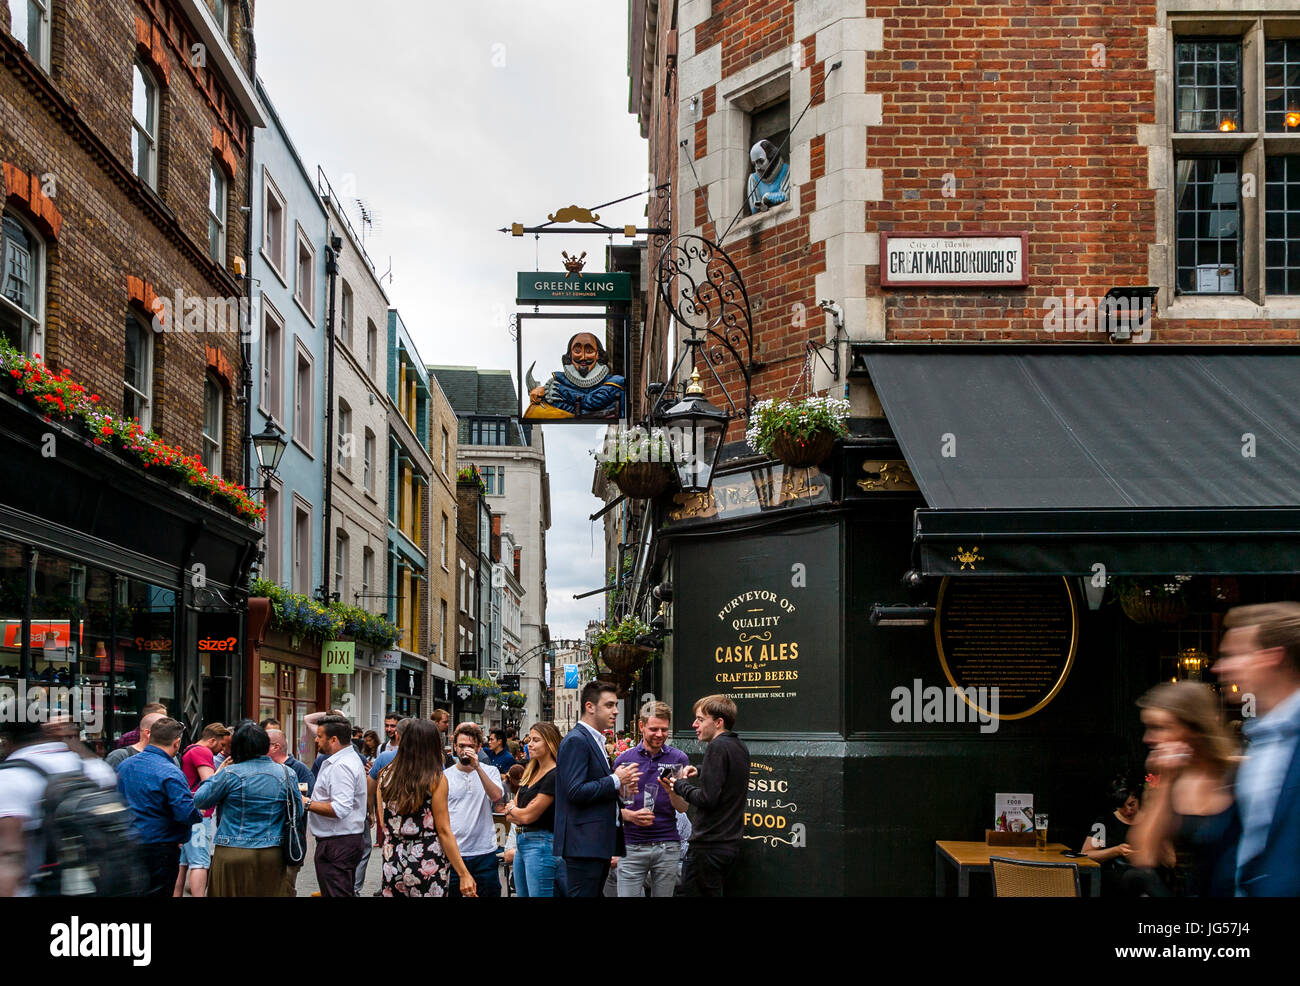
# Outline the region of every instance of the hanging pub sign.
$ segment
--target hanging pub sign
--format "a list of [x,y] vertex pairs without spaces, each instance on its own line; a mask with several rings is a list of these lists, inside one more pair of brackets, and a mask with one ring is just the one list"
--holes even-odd
[[1040,711],[1060,692],[1071,670],[1078,644],[1079,630],[1078,600],[1066,577],[995,577],[944,578],[940,587],[934,622],[935,641],[942,669],[953,689],[961,689],[968,704],[982,701],[991,707],[975,709],[984,716],[1007,720],[1023,719]]
[[836,610],[840,596],[839,529],[832,525],[797,530],[683,542],[677,552],[674,583],[683,589],[674,605],[675,639],[674,684],[676,703],[685,709],[703,695],[722,693],[737,703],[740,734],[832,733],[838,728],[839,626]]
[[327,674],[350,675],[354,673],[355,655],[355,642],[327,641],[322,644],[321,672]]
[[[625,272],[582,273],[586,253],[574,258],[564,253],[564,272],[518,272],[517,277],[517,304],[538,306],[602,306],[602,312],[516,312],[517,365],[520,384],[520,417],[530,423],[610,423],[626,417],[631,293],[631,275]],[[546,370],[540,380],[535,374],[539,364]]]
[[1001,287],[1028,285],[1027,249],[1028,233],[974,233],[951,236],[929,236],[883,231],[880,235],[880,274],[882,287],[929,286],[976,287]]

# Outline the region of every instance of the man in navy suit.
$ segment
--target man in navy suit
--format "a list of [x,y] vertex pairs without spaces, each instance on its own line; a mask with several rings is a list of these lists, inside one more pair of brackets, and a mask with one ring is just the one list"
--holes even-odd
[[1224,619],[1226,631],[1220,645],[1220,658],[1213,668],[1225,683],[1235,684],[1243,695],[1255,697],[1256,717],[1247,720],[1243,731],[1251,743],[1235,781],[1236,808],[1240,823],[1236,854],[1236,896],[1300,897],[1300,602],[1280,602],[1233,608]]
[[639,773],[635,764],[627,764],[612,771],[601,731],[613,728],[617,719],[618,705],[615,687],[604,682],[592,681],[581,692],[582,717],[563,739],[558,750],[553,855],[563,859],[564,895],[570,897],[599,897],[609,874],[611,858],[616,854],[619,792],[622,785],[633,781]]

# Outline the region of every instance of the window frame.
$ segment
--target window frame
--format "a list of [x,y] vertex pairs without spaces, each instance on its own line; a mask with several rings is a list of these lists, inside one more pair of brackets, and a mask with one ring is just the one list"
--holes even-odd
[[[229,180],[217,165],[215,158],[211,163],[208,217],[209,225],[209,255],[213,261],[225,268],[228,248],[227,231],[229,203]],[[212,210],[212,192],[214,184],[218,192],[217,213]],[[217,240],[215,251],[213,242],[214,224]]]
[[336,439],[337,446],[336,453],[338,471],[350,479],[353,455],[345,453],[347,435],[351,434],[353,411],[346,400],[341,395],[338,400]]
[[[295,491],[292,496],[293,516],[291,543],[293,570],[290,582],[292,592],[312,597],[312,550],[313,514],[312,505]],[[305,524],[300,525],[305,532],[305,538],[299,539],[300,517],[305,518]],[[305,582],[300,583],[300,576]]]
[[441,566],[445,572],[448,570],[448,541],[449,517],[445,512],[441,512]]
[[[362,578],[361,591],[364,598],[373,582],[375,552],[368,546],[363,546],[362,561]],[[369,608],[373,601],[366,598],[361,604],[361,608]]]
[[263,526],[265,546],[265,577],[272,583],[281,584],[283,569],[282,563],[283,545],[282,504],[281,500],[283,489],[281,480],[274,478],[268,484],[265,503],[267,510]]
[[[203,459],[207,460],[209,456],[209,446],[213,449],[211,462],[203,461],[210,474],[220,475],[222,467],[225,417],[224,413],[225,389],[213,373],[207,372],[204,381],[204,414],[201,428],[203,449],[202,454]],[[209,386],[215,394],[216,400],[216,435],[210,435],[207,429],[208,415]]]
[[[299,222],[295,222],[295,247],[294,284],[293,296],[294,301],[312,325],[316,326],[315,303],[315,292],[317,251]],[[303,297],[302,257],[304,246],[310,260],[308,281],[309,285],[306,298]]]
[[[259,383],[258,404],[259,411],[268,417],[285,431],[284,424],[284,338],[287,330],[283,316],[263,295],[262,306],[261,379]],[[271,334],[267,329],[268,320],[274,323],[277,342],[275,350],[277,369],[274,407],[270,401],[267,392],[272,376],[267,355],[270,350]]]
[[378,330],[373,320],[367,317],[367,327],[366,370],[372,381],[378,381],[376,376],[378,353]]
[[337,599],[341,602],[345,602],[344,597],[348,583],[347,574],[348,564],[350,557],[350,538],[344,529],[340,528],[336,533],[334,559],[335,568],[334,575],[335,587],[333,591]]
[[[314,441],[314,417],[315,373],[314,360],[312,354],[299,338],[295,337],[294,409],[293,432],[293,442],[311,458],[315,458],[312,448]],[[306,390],[307,403],[304,405],[300,374],[304,361],[307,369],[308,383]]]
[[355,300],[354,293],[346,278],[339,277],[341,286],[339,312],[340,312],[339,337],[350,352],[354,349],[354,340]]
[[128,322],[133,323],[143,340],[144,360],[142,375],[147,391],[143,392],[126,380],[125,354],[126,350],[126,341],[124,337],[124,348],[122,380],[124,388],[128,388],[143,404],[144,415],[140,416],[127,415],[124,396],[123,416],[135,418],[146,432],[152,429],[153,398],[152,392],[154,363],[154,335],[150,326],[146,325],[138,313],[130,309],[127,316]]
[[[0,210],[0,305],[13,310],[20,323],[35,322],[27,337],[27,343],[24,349],[26,356],[44,352],[44,347],[47,293],[48,245],[45,239],[18,209],[6,207]],[[35,249],[29,258],[31,262],[31,277],[35,314],[27,312],[2,294],[7,275],[3,267],[8,248],[8,238],[3,236],[3,222],[5,218],[12,219],[35,245]]]
[[[264,164],[263,170],[262,223],[262,241],[260,249],[261,254],[284,287],[289,287],[285,269],[288,226],[287,201],[279,189],[269,169]],[[272,226],[269,219],[272,200],[279,211],[280,219],[279,225],[280,237],[278,257],[270,253],[268,240]]]
[[[28,36],[18,42],[34,62],[48,75],[51,70],[51,42],[52,0],[30,0],[41,10],[38,22],[40,32],[38,50],[33,52],[29,44],[31,24],[30,18],[26,22]],[[14,27],[14,21],[18,16],[15,10],[15,4],[21,4],[25,12],[27,0],[11,0],[10,5],[11,16],[10,31],[15,40],[18,40],[18,34]]]
[[445,478],[449,475],[449,431],[444,425],[441,429],[442,434],[441,455],[441,470]]
[[375,489],[376,441],[374,432],[367,427],[364,431],[363,442],[363,490],[373,495]]
[[[143,124],[135,116],[135,92],[136,78],[133,73],[132,90],[132,129],[133,173],[156,194],[159,189],[159,167],[161,132],[162,88],[155,74],[138,57],[133,60],[134,71],[138,73],[145,86],[146,103],[152,97],[152,133],[147,123]],[[138,139],[143,135],[150,143],[146,175],[140,174],[139,149]]]

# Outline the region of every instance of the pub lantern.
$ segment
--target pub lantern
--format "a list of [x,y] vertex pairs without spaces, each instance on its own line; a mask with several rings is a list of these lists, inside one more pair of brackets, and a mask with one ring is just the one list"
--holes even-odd
[[709,488],[730,415],[715,406],[705,398],[698,367],[694,367],[683,399],[662,413],[659,421],[670,430],[670,454],[682,491],[689,493],[704,492]]

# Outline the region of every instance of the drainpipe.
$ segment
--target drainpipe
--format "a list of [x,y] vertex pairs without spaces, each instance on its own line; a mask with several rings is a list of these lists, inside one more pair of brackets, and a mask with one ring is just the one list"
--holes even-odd
[[[251,353],[253,328],[252,323],[251,295],[253,280],[251,272],[253,249],[253,215],[255,188],[253,160],[253,131],[250,127],[246,165],[246,203],[248,210],[244,252],[246,260],[244,279],[245,309],[248,313],[249,323],[245,328],[241,349],[243,360],[241,383],[243,410],[243,481],[246,489],[253,486],[252,446],[251,435],[252,401]],[[241,0],[240,7],[248,46],[250,79],[256,88],[256,49],[252,29],[252,14],[248,0]]]
[[335,330],[335,294],[338,271],[338,252],[342,245],[342,238],[335,235],[327,220],[326,267],[328,282],[327,324],[326,329],[327,362],[325,422],[326,426],[324,457],[325,470],[323,496],[324,537],[322,547],[322,574],[321,601],[327,604],[330,599],[330,568],[332,553],[332,479],[334,455]]

